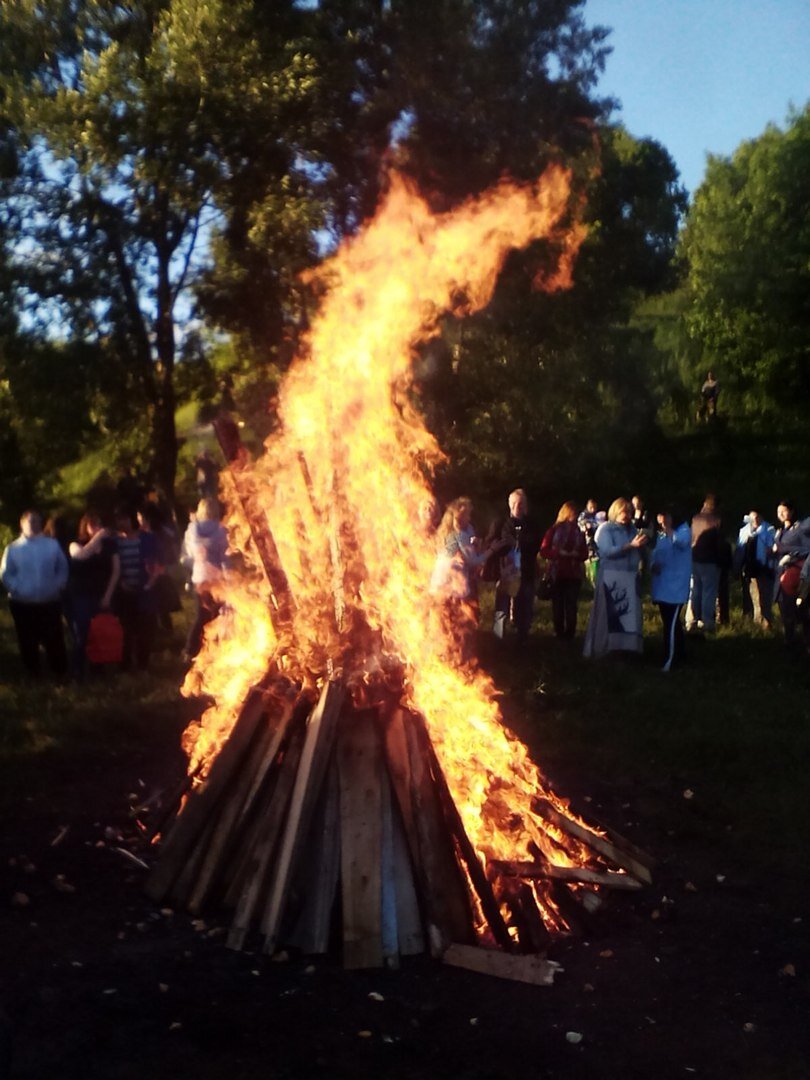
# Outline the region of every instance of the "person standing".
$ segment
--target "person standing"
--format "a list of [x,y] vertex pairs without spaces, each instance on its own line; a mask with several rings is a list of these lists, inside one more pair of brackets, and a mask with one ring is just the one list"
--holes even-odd
[[20,519],[21,536],[6,547],[0,562],[0,579],[9,594],[10,608],[22,661],[27,673],[36,679],[40,673],[40,645],[44,649],[50,670],[57,679],[63,679],[67,672],[67,659],[62,620],[62,596],[68,580],[68,561],[57,540],[43,535],[43,518],[37,510],[27,510]]
[[120,564],[115,537],[105,528],[100,516],[89,511],[80,520],[76,540],[70,544],[69,578],[66,599],[66,609],[73,642],[72,668],[74,677],[81,682],[86,672],[86,649],[91,621],[97,613],[110,610],[120,572]]
[[739,532],[735,557],[735,566],[739,569],[742,586],[742,614],[770,629],[772,617],[772,602],[774,590],[773,547],[775,540],[775,528],[762,519],[758,510],[750,510]]
[[[796,643],[796,630],[799,623],[800,607],[797,603],[803,567],[810,553],[810,519],[799,521],[794,502],[782,500],[777,507],[777,515],[780,525],[775,535],[773,550],[776,560],[775,598],[778,604],[783,625],[786,645],[791,649]],[[810,645],[810,623],[805,619],[802,611],[803,630],[806,642]]]
[[578,525],[576,507],[573,502],[566,502],[560,508],[555,523],[546,533],[541,544],[540,555],[549,561],[549,572],[551,579],[551,597],[554,632],[557,637],[569,639],[575,637],[577,622],[577,607],[583,579],[583,565],[588,557],[588,548],[584,533]]
[[[487,546],[497,548],[500,555],[502,572],[496,587],[493,631],[496,637],[503,639],[511,610],[513,614],[518,641],[522,644],[527,641],[532,621],[538,556],[541,538],[539,527],[529,513],[528,500],[524,489],[515,489],[508,497],[509,516],[503,524],[498,535],[497,529],[491,530],[489,538],[497,542]],[[509,582],[510,575],[515,582],[514,591]]]
[[595,499],[589,498],[586,502],[585,507],[578,517],[578,525],[584,535],[588,551],[588,560],[586,566],[586,573],[591,586],[595,587],[596,577],[598,569],[598,554],[595,542],[595,533],[601,523],[598,519],[598,507]]
[[717,418],[717,406],[719,394],[719,384],[712,371],[708,371],[706,379],[701,388],[701,407],[699,411],[699,418],[701,418],[706,422],[710,422]]
[[598,527],[595,537],[599,561],[593,604],[586,633],[583,653],[586,657],[599,656],[611,651],[643,652],[642,629],[643,614],[640,593],[640,550],[648,541],[646,535],[635,530],[632,525],[632,506],[626,498],[619,498],[612,503],[608,511],[607,520]]
[[689,598],[692,563],[691,530],[683,518],[670,509],[657,514],[657,521],[660,531],[650,557],[651,587],[652,601],[657,604],[662,618],[664,645],[664,662],[662,670],[668,673],[674,664],[682,662],[684,655],[684,633],[680,615]]
[[702,630],[712,633],[716,630],[716,608],[722,555],[721,546],[721,521],[715,496],[708,493],[699,512],[692,520],[692,582],[686,618],[686,632]]
[[191,660],[198,654],[202,645],[204,627],[216,617],[220,609],[220,601],[212,594],[212,588],[220,579],[224,568],[228,542],[227,530],[219,521],[220,514],[218,500],[213,497],[205,497],[198,504],[196,514],[192,515],[184,537],[183,550],[183,563],[191,572],[191,583],[195,598],[195,616],[188,632],[184,653],[186,659]]
[[158,560],[157,544],[153,535],[139,530],[136,518],[127,507],[120,507],[116,514],[116,543],[120,564],[120,574],[114,600],[114,611],[121,623],[124,632],[122,670],[129,671],[133,666],[142,671],[148,668],[157,628],[157,597],[154,591],[154,586],[162,570]]

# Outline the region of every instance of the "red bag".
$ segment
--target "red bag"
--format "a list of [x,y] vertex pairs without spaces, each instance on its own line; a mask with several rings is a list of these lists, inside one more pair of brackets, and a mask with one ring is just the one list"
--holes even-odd
[[123,629],[120,622],[116,616],[108,612],[101,612],[93,617],[90,623],[85,651],[86,657],[91,663],[100,664],[120,663],[123,657]]
[[797,564],[793,564],[788,566],[783,572],[780,577],[780,585],[784,593],[790,597],[795,597],[798,595],[801,575],[801,567]]

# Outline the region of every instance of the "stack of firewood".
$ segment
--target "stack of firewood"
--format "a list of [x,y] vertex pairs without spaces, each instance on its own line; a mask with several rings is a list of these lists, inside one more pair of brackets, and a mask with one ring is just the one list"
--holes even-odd
[[[427,951],[453,964],[533,982],[550,982],[555,967],[543,957],[553,932],[575,929],[600,903],[606,889],[636,889],[651,880],[649,858],[624,839],[603,829],[592,830],[540,797],[531,808],[550,834],[572,838],[586,854],[581,867],[531,851],[531,861],[483,861],[468,838],[422,717],[400,705],[405,696],[390,672],[376,689],[364,681],[362,694],[348,684],[352,673],[323,675],[320,693],[273,668],[247,696],[228,737],[206,772],[190,776],[170,829],[166,830],[146,889],[153,900],[196,912],[226,909],[231,916],[228,944],[237,950],[258,938],[264,951],[272,954],[283,944],[317,955],[339,940],[346,968],[396,965],[399,957]],[[233,426],[221,422],[217,428],[230,468],[230,488],[248,523],[273,606],[274,624],[281,638],[289,624],[293,603],[270,529],[244,481],[244,454]]]
[[311,954],[325,953],[337,937],[342,943],[344,965],[350,968],[395,965],[399,957],[426,951],[452,962],[536,981],[550,979],[554,967],[541,960],[550,938],[532,885],[543,880],[570,927],[583,917],[605,887],[635,889],[650,880],[650,860],[621,838],[593,833],[544,802],[537,803],[538,814],[587,845],[593,852],[592,867],[556,867],[546,861],[483,864],[469,842],[420,716],[398,707],[354,708],[339,681],[326,682],[318,701],[280,677],[251,692],[230,735],[202,784],[193,789],[164,840],[146,889],[153,900],[196,912],[227,907],[233,914],[227,943],[238,950],[255,934],[269,954],[284,944]]

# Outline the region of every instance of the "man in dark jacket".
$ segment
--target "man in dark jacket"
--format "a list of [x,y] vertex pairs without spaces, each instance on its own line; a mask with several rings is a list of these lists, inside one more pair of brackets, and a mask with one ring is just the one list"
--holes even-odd
[[[510,514],[501,526],[499,536],[501,543],[498,550],[500,560],[501,574],[496,585],[494,631],[496,637],[503,638],[510,612],[516,629],[519,642],[524,643],[528,637],[533,615],[537,561],[542,536],[538,524],[528,515],[528,500],[523,489],[515,489],[509,496],[508,502]],[[498,533],[494,528],[491,533]]]

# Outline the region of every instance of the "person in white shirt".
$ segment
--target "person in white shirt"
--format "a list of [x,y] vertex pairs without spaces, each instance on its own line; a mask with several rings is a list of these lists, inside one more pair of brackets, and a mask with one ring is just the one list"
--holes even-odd
[[9,594],[11,612],[17,636],[21,659],[28,674],[35,678],[40,675],[40,645],[44,649],[51,672],[61,680],[67,673],[67,660],[62,619],[62,596],[68,580],[68,561],[56,539],[42,535],[42,516],[36,510],[28,510],[20,517],[21,535],[5,549],[0,564],[0,579]]

